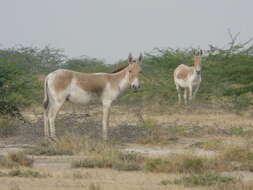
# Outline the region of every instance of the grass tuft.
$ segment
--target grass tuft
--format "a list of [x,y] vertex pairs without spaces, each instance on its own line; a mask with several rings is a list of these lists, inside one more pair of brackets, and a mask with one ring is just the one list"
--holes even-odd
[[168,129],[165,128],[158,125],[156,121],[151,119],[146,119],[148,120],[145,120],[143,125],[141,126],[144,130],[146,134],[140,138],[138,140],[139,143],[144,144],[168,144],[177,140],[179,138],[175,137],[171,137],[171,134]]
[[234,161],[244,163],[253,163],[253,150],[252,152],[249,148],[239,147],[233,147],[231,148],[226,150],[221,157],[222,159],[230,161]]
[[41,145],[33,148],[26,152],[29,153],[27,154],[39,156],[42,155],[52,156],[57,155],[73,155],[73,152],[69,150],[60,149],[52,144],[49,144],[45,145]]
[[15,169],[17,170],[13,170],[7,173],[0,172],[0,177],[24,177],[31,178],[29,177],[35,178],[39,178],[48,177],[51,175],[47,174],[42,174],[36,171],[28,170],[23,170]]
[[28,158],[26,154],[23,152],[20,152],[16,153],[11,153],[6,156],[2,157],[0,160],[0,166],[8,168],[11,168],[21,166],[28,167],[32,167],[34,160],[30,158]]
[[145,171],[160,173],[158,172],[167,173],[195,173],[199,174],[206,173],[213,171],[221,172],[222,171],[231,171],[233,167],[232,168],[231,163],[225,161],[218,158],[204,158],[196,156],[189,154],[183,154],[185,155],[177,154],[179,155],[174,155],[169,158],[165,159],[166,158],[149,159],[145,162],[144,167]]
[[214,138],[214,139],[208,141],[195,143],[193,146],[204,149],[204,150],[215,151],[224,149],[224,144],[222,140],[218,138]]
[[218,185],[231,183],[235,183],[236,180],[233,177],[223,176],[217,173],[206,173],[208,174],[196,175],[192,175],[183,177],[179,179],[173,180],[175,181],[165,180],[161,181],[162,186],[163,185],[174,184],[184,185],[185,187],[204,186]]
[[12,120],[14,119],[5,118],[1,118],[0,121],[0,137],[8,137],[14,135],[17,130],[18,127],[16,122],[14,121]]
[[100,185],[98,184],[92,183],[88,186],[88,190],[101,190],[102,189]]
[[177,173],[200,173],[204,172],[207,168],[207,167],[204,163],[204,159],[190,155],[176,155],[176,156],[170,159],[162,159],[160,158],[156,159],[152,159],[148,160],[145,164],[145,170],[147,171],[154,172]]
[[142,169],[141,165],[140,165],[136,163],[135,163],[119,162],[118,163],[114,163],[113,165],[113,169],[115,169],[119,171],[137,171]]
[[51,141],[47,143],[31,149],[28,152],[29,154],[34,155],[47,155],[51,156],[56,155],[71,155],[76,154],[81,152],[86,153],[96,153],[98,154],[112,148],[114,146],[113,145],[109,143],[105,143],[101,141],[95,141],[85,136],[78,135],[70,133],[67,133],[67,134],[57,139],[56,142]]
[[95,158],[96,159],[88,159],[77,161],[72,162],[72,167],[75,168],[83,168],[81,167],[88,168],[111,168],[112,166],[112,162],[108,161],[110,160],[103,159],[99,159]]

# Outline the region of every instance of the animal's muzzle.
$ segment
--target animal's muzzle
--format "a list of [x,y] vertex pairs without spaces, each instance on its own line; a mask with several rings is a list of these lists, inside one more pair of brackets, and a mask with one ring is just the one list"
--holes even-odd
[[132,85],[132,88],[134,92],[136,92],[140,89],[140,85]]

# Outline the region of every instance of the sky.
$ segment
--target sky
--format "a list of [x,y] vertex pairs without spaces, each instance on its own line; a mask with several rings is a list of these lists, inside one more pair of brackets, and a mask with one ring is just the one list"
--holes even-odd
[[235,34],[240,32],[239,41],[246,41],[253,36],[253,25],[252,23],[253,13],[252,9],[253,5],[253,0],[0,0],[0,48],[7,48],[21,45],[25,46],[42,47],[49,45],[50,47],[63,49],[68,57],[73,57],[86,56],[99,58],[104,60],[108,63],[113,63],[120,59],[126,59],[129,53],[132,52],[134,56],[138,56],[140,52],[150,52],[154,47],[163,48],[171,47],[176,48],[199,47],[205,49],[210,44],[224,47],[229,41],[228,28]]

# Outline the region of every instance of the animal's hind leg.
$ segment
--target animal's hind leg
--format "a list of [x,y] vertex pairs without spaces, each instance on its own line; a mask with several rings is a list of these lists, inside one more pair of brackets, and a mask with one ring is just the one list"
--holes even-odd
[[60,109],[63,104],[64,103],[55,102],[54,104],[49,107],[48,114],[49,119],[50,133],[50,137],[54,138],[56,137],[55,132],[55,120],[56,116]]
[[48,113],[48,109],[47,107],[44,111],[44,133],[45,137],[49,137],[50,133],[49,135],[49,126]]
[[178,95],[178,104],[181,104],[181,90],[179,86],[179,85],[176,84],[176,88]]

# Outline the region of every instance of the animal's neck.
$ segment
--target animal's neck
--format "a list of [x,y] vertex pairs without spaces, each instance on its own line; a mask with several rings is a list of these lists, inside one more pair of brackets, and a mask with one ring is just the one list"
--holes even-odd
[[111,79],[117,81],[119,89],[120,89],[120,92],[122,92],[126,90],[129,86],[129,76],[128,67],[127,67],[121,71],[117,73],[114,73],[113,75],[113,79]]
[[195,58],[194,56],[194,67],[196,67],[196,66],[201,64],[201,60],[202,60],[200,56],[196,56]]
[[193,67],[194,73],[193,74],[197,77],[201,76],[201,70],[199,71],[197,71],[197,67],[195,66]]

